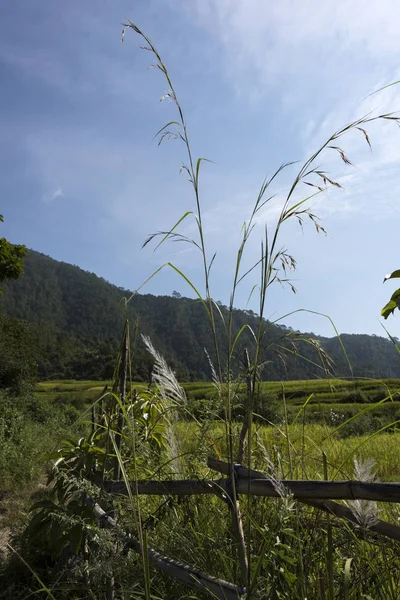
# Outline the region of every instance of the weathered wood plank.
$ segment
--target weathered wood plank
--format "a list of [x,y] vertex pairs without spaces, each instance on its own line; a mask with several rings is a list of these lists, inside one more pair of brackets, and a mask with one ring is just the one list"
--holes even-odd
[[[153,549],[148,548],[148,558],[156,567],[172,577],[180,581],[189,587],[203,591],[208,591],[214,598],[218,598],[222,600],[237,600],[246,594],[246,589],[217,578],[211,576],[198,569],[162,555]],[[141,546],[138,540],[121,529],[113,518],[105,513],[105,511],[96,503],[91,503],[95,518],[100,521],[108,528],[115,530],[126,543],[137,552],[141,553]]]
[[[325,512],[347,520],[357,525],[361,524],[351,509],[331,500],[308,499],[304,499],[300,501],[305,504],[316,508]],[[378,519],[377,519],[369,525],[368,529],[373,532],[383,535],[393,540],[400,541],[400,527],[394,524]],[[236,471],[239,477],[246,478],[268,479],[268,476],[259,471],[250,470],[242,465],[236,467]],[[208,462],[208,466],[219,473],[226,474],[230,472],[230,464],[209,456]]]
[[[226,479],[214,480],[171,480],[143,482],[131,482],[131,491],[132,495],[191,495],[217,494],[220,492],[225,493],[226,489]],[[95,482],[110,493],[128,495],[128,492],[124,481],[107,480],[103,481]]]
[[[345,500],[360,499],[387,502],[400,502],[400,483],[377,483],[354,481],[320,481],[298,480],[281,480],[282,484],[295,499],[341,499]],[[226,480],[220,479],[218,480],[178,480],[152,481],[138,484],[132,483],[131,490],[132,494],[147,495],[197,495],[226,493]],[[263,478],[251,479],[249,485],[247,479],[239,479],[237,486],[237,493],[245,495],[249,491],[250,495],[268,497],[279,497],[280,493],[274,480],[268,479]],[[112,493],[127,494],[127,490],[124,482],[109,480],[102,484],[105,489]]]

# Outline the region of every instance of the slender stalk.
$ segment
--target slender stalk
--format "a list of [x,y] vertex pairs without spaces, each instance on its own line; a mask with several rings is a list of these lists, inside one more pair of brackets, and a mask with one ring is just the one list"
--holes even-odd
[[83,545],[83,558],[84,560],[83,571],[85,586],[87,591],[88,597],[94,600],[94,594],[91,588],[90,583],[89,557],[89,546],[86,534]]
[[[179,120],[170,122],[158,132],[159,144],[166,137],[176,137],[184,143],[188,163],[181,166],[187,173],[194,192],[196,213],[186,212],[169,232],[161,232],[163,238],[159,245],[168,239],[178,239],[195,245],[201,251],[205,290],[205,299],[198,293],[197,289],[183,273],[171,265],[185,280],[201,299],[210,319],[219,385],[219,390],[223,390],[226,383],[226,399],[224,403],[225,418],[224,422],[231,482],[232,524],[238,546],[242,581],[250,585],[250,577],[237,490],[234,461],[234,449],[235,445],[232,408],[234,397],[238,388],[234,389],[232,372],[235,358],[234,353],[238,339],[243,331],[235,337],[234,304],[238,286],[256,267],[260,267],[259,317],[256,331],[252,331],[254,338],[253,362],[246,356],[247,405],[245,422],[241,429],[237,454],[238,462],[242,462],[244,455],[244,444],[246,436],[248,440],[248,468],[251,469],[252,453],[252,426],[256,386],[259,367],[262,362],[263,354],[271,342],[265,343],[267,324],[264,319],[268,289],[273,282],[287,283],[294,289],[286,275],[286,269],[295,269],[297,263],[280,244],[281,230],[285,222],[294,218],[302,224],[303,216],[309,216],[318,231],[324,231],[305,204],[314,196],[333,186],[342,187],[338,183],[329,178],[325,172],[314,166],[316,160],[326,150],[333,149],[346,164],[351,164],[342,149],[332,143],[352,129],[360,130],[370,146],[368,135],[361,125],[380,119],[392,119],[397,123],[398,119],[389,114],[372,117],[368,115],[349,124],[329,137],[315,153],[303,163],[296,175],[283,202],[277,223],[270,234],[266,225],[264,238],[261,244],[261,258],[242,274],[242,261],[247,244],[255,225],[258,212],[273,196],[266,197],[270,186],[282,170],[292,163],[281,166],[270,179],[264,180],[251,212],[249,221],[243,225],[243,236],[237,254],[227,319],[219,312],[226,331],[227,349],[225,361],[219,345],[213,302],[210,287],[210,270],[215,256],[209,261],[205,242],[199,180],[200,169],[203,158],[194,159],[189,138],[185,116],[166,67],[151,40],[135,25],[129,21],[125,26],[136,32],[146,43],[145,49],[151,52],[156,59],[156,66],[166,79],[169,89],[165,96],[175,104]],[[195,214],[198,238],[191,240],[175,230],[189,214]],[[294,195],[302,182],[317,188],[315,193],[298,201],[294,200]],[[286,434],[291,477],[293,472],[285,394],[283,388]],[[249,480],[246,484],[249,510],[251,487],[258,487]],[[249,517],[248,544],[250,549],[251,521]],[[311,176],[322,185],[304,181]],[[285,277],[282,281],[279,275],[282,271]],[[173,131],[168,130],[172,125]]]
[[[125,406],[126,400],[126,394],[129,358],[129,323],[126,319],[125,325],[122,346],[119,377],[119,392],[122,406]],[[115,432],[115,441],[118,452],[114,462],[114,478],[119,480],[121,471],[118,453],[120,453],[122,440],[122,432],[124,420],[124,416],[121,407],[117,404],[117,413],[118,411],[117,422]]]
[[[199,176],[201,161],[205,159],[198,158],[195,166],[188,134],[188,129],[182,108],[167,69],[154,45],[148,36],[141,31],[134,23],[128,21],[123,27],[133,29],[138,35],[144,39],[147,45],[145,49],[151,51],[156,59],[158,68],[162,73],[166,80],[169,87],[169,91],[166,95],[174,102],[178,110],[180,130],[177,135],[184,143],[188,158],[189,166],[183,165],[181,167],[189,173],[189,180],[192,185],[194,191],[197,214],[196,215],[196,220],[200,243],[199,244],[202,256],[204,275],[206,298],[208,304],[214,343],[214,348],[216,353],[217,367],[219,371],[219,378],[222,383],[223,380],[222,367],[220,359],[219,347],[217,338],[213,308],[213,304],[210,291],[209,274],[210,265],[208,264],[206,248],[204,236],[199,188]],[[160,133],[166,128],[162,128]]]
[[240,584],[244,587],[248,584],[249,572],[247,553],[242,520],[240,505],[235,491],[232,498],[232,504],[231,508],[232,516],[231,520],[232,522],[232,528],[237,547],[240,570]]
[[282,396],[284,408],[285,435],[286,439],[288,456],[289,462],[289,469],[290,477],[294,476],[293,475],[293,465],[291,448],[290,443],[289,429],[288,422],[288,418],[287,407],[285,391],[283,382],[281,382]]
[[250,423],[252,420],[252,414],[249,409],[250,407],[251,399],[253,395],[253,382],[250,371],[250,361],[248,352],[247,347],[244,351],[244,364],[246,376],[246,384],[247,388],[246,405],[245,417],[239,437],[239,444],[236,462],[240,464],[243,463],[244,453],[244,445],[247,433],[249,429]]
[[[327,554],[327,566],[328,580],[329,600],[334,600],[334,585],[333,562],[333,546],[332,527],[329,513],[327,516],[327,535],[328,539]],[[325,452],[322,453],[323,461],[324,474],[324,478],[327,482],[329,480],[328,473],[328,469],[327,458]]]
[[114,600],[115,596],[114,592],[115,590],[115,580],[113,576],[109,577],[107,577],[106,582],[106,600]]

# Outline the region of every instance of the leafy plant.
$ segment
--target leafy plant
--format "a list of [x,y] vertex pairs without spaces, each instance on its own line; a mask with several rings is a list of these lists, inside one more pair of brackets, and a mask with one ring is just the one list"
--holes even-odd
[[[225,455],[232,466],[231,481],[235,481],[234,462],[244,460],[251,469],[254,437],[253,423],[259,386],[260,369],[265,364],[267,351],[273,349],[276,359],[285,364],[285,358],[289,353],[302,358],[302,352],[297,339],[289,332],[282,332],[281,339],[271,339],[268,333],[268,325],[264,318],[270,285],[277,283],[288,286],[295,293],[290,275],[296,268],[296,260],[281,240],[281,236],[287,223],[294,220],[303,226],[307,218],[319,232],[326,233],[317,216],[310,210],[310,200],[331,188],[341,188],[341,184],[317,164],[323,154],[333,150],[347,167],[352,164],[339,142],[349,131],[359,132],[370,147],[369,137],[365,128],[369,123],[379,120],[400,121],[393,113],[362,117],[334,132],[316,152],[302,164],[282,201],[276,223],[266,224],[259,259],[249,267],[245,266],[244,258],[249,242],[262,211],[274,197],[272,188],[279,175],[293,163],[284,164],[263,181],[248,218],[242,227],[242,239],[237,252],[232,274],[233,282],[229,304],[226,310],[213,300],[211,289],[210,274],[216,259],[216,254],[210,253],[205,241],[202,204],[200,190],[200,173],[207,159],[193,155],[185,116],[167,68],[151,40],[133,23],[128,21],[124,26],[123,39],[126,30],[131,29],[144,41],[144,48],[154,58],[155,66],[167,81],[168,91],[160,100],[168,99],[176,108],[176,119],[167,123],[156,135],[160,144],[173,138],[183,143],[186,158],[180,169],[187,174],[193,193],[194,206],[192,211],[187,211],[168,229],[151,234],[143,245],[156,241],[156,250],[167,241],[178,241],[189,245],[199,252],[204,276],[204,293],[181,270],[171,263],[162,266],[158,271],[167,266],[180,275],[203,306],[209,320],[213,338],[213,347],[208,349],[211,357],[210,368],[218,397],[223,407],[223,418]],[[233,543],[240,567],[239,580],[251,590],[255,589],[258,572],[250,569],[255,559],[253,541],[257,527],[254,515],[256,510],[250,497],[247,498],[246,509],[246,537],[243,533],[242,519],[234,484],[232,482],[231,506],[232,528],[235,533]],[[259,280],[251,288],[251,295],[257,292],[259,305],[258,316],[253,326],[247,322],[236,328],[234,304],[238,287],[254,275],[259,268]],[[291,554],[291,545],[276,543],[275,557],[285,573],[285,559],[290,564],[293,559],[302,597],[307,595],[307,583],[304,573],[300,528],[297,522],[294,535],[298,548],[297,559]],[[313,367],[325,375],[329,374],[332,365],[325,351],[313,338],[305,340],[317,353],[319,361],[313,360]],[[285,392],[282,384],[282,397],[285,413],[284,436],[289,458],[289,474],[293,472]],[[244,385],[246,390],[243,403],[244,423],[238,436],[235,422],[238,401]],[[194,220],[196,235],[191,237],[181,228],[188,218]],[[289,589],[295,581],[290,574],[283,584]],[[309,194],[302,193],[303,183],[313,189]],[[238,370],[244,349],[247,357]],[[223,342],[217,334],[221,329],[225,333]],[[344,346],[339,337],[339,342],[346,357]],[[278,592],[275,597],[289,597]]]
[[[381,314],[386,320],[390,314],[393,314],[396,308],[400,308],[400,287],[392,295],[388,303],[382,309]],[[384,281],[385,282],[390,279],[400,278],[400,270],[396,270],[391,273],[385,276]]]
[[[271,189],[279,175],[294,162],[284,164],[263,181],[248,219],[242,226],[242,238],[233,268],[233,282],[229,305],[225,311],[213,300],[210,285],[210,273],[216,258],[214,253],[211,258],[206,246],[200,190],[200,174],[206,160],[202,157],[196,159],[193,154],[184,113],[166,66],[150,38],[129,20],[124,26],[122,40],[127,29],[133,30],[144,42],[144,49],[150,53],[155,61],[155,67],[161,72],[167,83],[168,90],[161,100],[167,99],[176,106],[177,118],[161,128],[155,136],[160,144],[169,139],[175,139],[183,143],[186,157],[180,169],[187,174],[193,193],[195,210],[185,212],[169,229],[151,234],[143,245],[157,240],[156,250],[167,241],[179,241],[187,244],[199,251],[204,275],[204,294],[172,263],[165,264],[180,275],[202,304],[208,317],[213,335],[212,362],[213,377],[224,408],[224,419],[229,462],[235,462],[237,440],[234,435],[233,422],[238,393],[243,382],[247,382],[246,406],[248,461],[250,467],[251,460],[252,423],[258,385],[259,370],[265,359],[266,351],[273,348],[277,358],[284,363],[286,355],[292,353],[299,357],[303,356],[295,340],[291,341],[291,345],[285,346],[282,342],[293,337],[290,332],[282,332],[282,340],[271,340],[268,336],[268,325],[264,318],[269,287],[275,283],[288,286],[295,291],[289,275],[296,269],[296,261],[280,238],[285,225],[295,219],[302,227],[306,219],[310,219],[318,232],[326,232],[309,206],[311,199],[331,188],[341,188],[341,184],[315,163],[324,153],[334,151],[347,167],[352,164],[339,142],[349,131],[359,132],[370,147],[370,141],[365,126],[374,121],[387,120],[398,123],[399,119],[391,113],[382,114],[375,117],[370,115],[358,119],[333,133],[302,165],[289,188],[281,206],[277,222],[270,227],[266,225],[262,241],[260,258],[249,268],[244,266],[243,258],[261,210],[273,200],[274,194]],[[258,267],[260,271],[259,283],[252,286],[251,293],[258,291],[259,304],[258,317],[254,327],[245,322],[237,332],[234,325],[235,321],[234,304],[238,287],[252,275]],[[244,347],[248,347],[252,357],[237,381],[234,373],[234,367]],[[330,365],[329,359],[313,338],[307,342],[319,352],[320,366],[314,361],[314,366],[325,374],[329,373]],[[197,237],[189,237],[179,229],[188,218],[194,218]],[[304,184],[313,189],[311,194],[301,195],[301,188]],[[220,327],[225,331],[225,341],[221,343],[217,333]]]
[[[1,282],[12,279],[17,279],[23,274],[23,259],[27,253],[25,246],[21,245],[13,245],[4,238],[0,238],[0,280]],[[3,216],[0,214],[0,222],[4,222]],[[0,286],[0,293],[2,291]]]

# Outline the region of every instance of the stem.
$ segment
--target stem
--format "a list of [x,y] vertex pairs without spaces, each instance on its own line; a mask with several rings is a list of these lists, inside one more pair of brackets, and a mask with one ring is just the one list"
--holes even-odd
[[[327,555],[327,568],[328,578],[329,600],[334,600],[334,585],[333,562],[333,546],[332,527],[330,518],[330,514],[328,512],[327,517],[327,536],[328,540]],[[327,482],[329,480],[328,473],[328,469],[327,458],[325,452],[322,452],[324,474],[324,478]]]
[[[126,319],[122,346],[119,377],[120,379],[119,383],[120,389],[120,398],[122,406],[125,406],[126,400],[127,377],[128,373],[129,343],[129,323]],[[121,468],[118,456],[120,454],[122,439],[122,431],[124,418],[122,408],[118,405],[118,415],[115,436],[115,441],[118,452],[115,458],[113,476],[117,481],[120,477]]]

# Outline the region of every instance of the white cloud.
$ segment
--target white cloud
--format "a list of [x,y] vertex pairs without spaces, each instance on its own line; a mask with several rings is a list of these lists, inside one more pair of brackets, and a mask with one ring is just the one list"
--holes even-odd
[[[322,69],[326,68],[324,61],[332,55],[341,55],[348,62],[341,62],[340,69],[344,77],[349,63],[356,58],[353,52],[357,52],[367,57],[381,57],[391,53],[394,63],[400,48],[400,38],[398,34],[398,22],[400,15],[400,4],[394,0],[382,0],[378,10],[375,3],[366,3],[362,0],[330,0],[323,2],[316,0],[303,0],[299,2],[288,0],[274,3],[263,0],[198,0],[190,3],[180,1],[172,4],[195,12],[199,24],[217,34],[228,62],[231,73],[246,69],[257,71],[264,81],[270,81],[286,72],[308,71],[318,63]],[[312,60],[312,65],[303,61],[305,57]]]
[[[361,125],[367,132],[372,145],[370,149],[362,132],[355,129],[331,144],[342,148],[354,166],[345,166],[337,153],[328,148],[321,157],[321,163],[331,177],[337,181],[344,187],[344,191],[337,191],[332,195],[341,202],[345,213],[362,212],[373,217],[387,218],[397,205],[397,190],[400,180],[400,132],[394,121],[380,119],[374,122]],[[400,84],[366,98],[356,107],[348,106],[343,99],[318,128],[314,129],[305,143],[306,155],[310,154],[338,128],[367,115],[373,117],[400,109]],[[317,204],[324,210],[326,204],[318,198]],[[397,79],[400,73],[395,73]]]
[[[400,78],[398,59],[400,52],[400,38],[397,24],[400,17],[400,4],[393,0],[383,0],[379,6],[359,0],[330,0],[322,3],[317,0],[284,0],[274,3],[263,0],[194,0],[190,3],[180,0],[171,0],[171,5],[180,10],[185,10],[200,27],[208,31],[219,44],[222,53],[215,59],[220,62],[223,75],[240,96],[252,105],[256,104],[260,113],[266,108],[268,120],[276,119],[285,136],[291,129],[295,145],[299,144],[300,158],[306,159],[338,128],[373,111],[375,115],[400,108],[400,85],[363,99],[368,93]],[[361,132],[347,134],[338,141],[356,167],[345,166],[335,150],[327,149],[316,162],[345,187],[344,191],[334,190],[313,200],[311,205],[324,216],[333,215],[343,218],[362,212],[374,218],[388,218],[393,208],[399,179],[400,133],[394,123],[380,122],[366,127],[371,134],[372,154]],[[223,228],[225,232],[230,220],[223,211],[225,203],[222,199],[213,211],[215,229],[219,230],[218,215],[224,215]],[[288,189],[289,179],[285,176],[275,191],[282,196]],[[274,202],[261,216],[266,218],[276,216],[277,206]],[[236,203],[230,198],[230,211],[235,206],[235,219],[242,205],[239,198]],[[266,102],[266,96],[277,105]],[[304,196],[309,192],[303,185]]]
[[57,187],[54,191],[43,195],[42,200],[42,201],[46,203],[50,203],[54,201],[55,199],[59,197],[63,197],[64,195],[62,190],[61,187]]
[[53,193],[50,199],[52,201],[58,197],[59,197],[64,195],[61,188],[59,186]]

